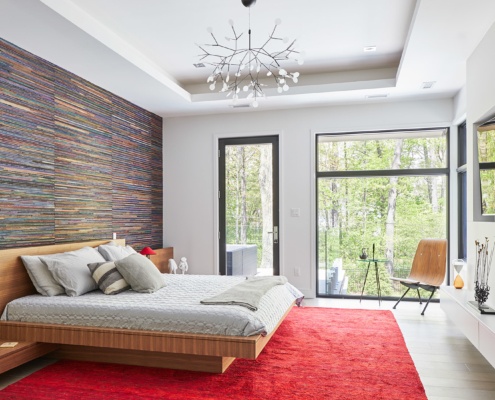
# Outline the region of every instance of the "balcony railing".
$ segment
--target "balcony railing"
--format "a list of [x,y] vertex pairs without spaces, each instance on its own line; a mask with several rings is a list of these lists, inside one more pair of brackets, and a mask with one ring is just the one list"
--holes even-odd
[[[368,264],[364,262],[362,266],[334,267],[319,269],[319,287],[318,293],[321,295],[337,295],[360,296],[362,291],[367,268]],[[383,264],[378,266],[381,292],[382,296],[396,298],[400,297],[406,289],[399,282],[390,280],[390,274]],[[378,296],[375,269],[373,263],[370,267],[363,295],[373,297]],[[410,267],[394,267],[393,274],[394,277],[406,278],[410,271]],[[409,291],[407,298],[418,298],[416,291]],[[429,296],[430,293],[420,290],[422,298]]]

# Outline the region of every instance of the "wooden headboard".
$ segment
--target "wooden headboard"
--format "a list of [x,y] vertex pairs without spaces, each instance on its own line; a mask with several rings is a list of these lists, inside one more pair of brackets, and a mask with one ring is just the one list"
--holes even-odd
[[[73,251],[87,246],[94,247],[108,243],[110,239],[106,240],[100,240],[49,245],[43,246],[17,248],[0,250],[0,314],[4,309],[6,304],[11,301],[20,297],[36,293],[34,286],[31,281],[21,260],[20,256],[25,255],[42,255]],[[114,240],[118,245],[125,246],[125,239]]]

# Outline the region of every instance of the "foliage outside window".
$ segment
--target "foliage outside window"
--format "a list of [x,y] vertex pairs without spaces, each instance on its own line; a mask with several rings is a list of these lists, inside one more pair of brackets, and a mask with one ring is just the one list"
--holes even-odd
[[[347,135],[317,135],[317,156],[318,295],[360,295],[367,266],[366,262],[358,261],[364,247],[371,258],[373,243],[376,249],[375,258],[389,260],[379,264],[379,271],[382,296],[399,297],[403,291],[401,287],[390,281],[389,276],[404,277],[408,275],[419,240],[425,238],[445,238],[447,222],[448,177],[447,140],[445,129],[423,131],[367,133]],[[365,287],[365,295],[376,296],[377,292],[375,276],[372,268]]]
[[257,246],[258,268],[268,269],[273,267],[272,235],[271,237],[273,216],[272,205],[272,144],[257,144],[255,145],[233,145],[225,147],[226,173],[225,181],[226,203],[226,243],[239,245],[252,244]]

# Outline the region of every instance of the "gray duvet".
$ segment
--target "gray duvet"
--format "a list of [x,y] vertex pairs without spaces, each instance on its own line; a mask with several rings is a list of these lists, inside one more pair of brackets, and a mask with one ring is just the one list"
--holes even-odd
[[280,319],[297,298],[302,298],[302,294],[289,283],[272,287],[260,300],[256,312],[237,305],[204,305],[199,302],[204,299],[215,296],[247,279],[241,276],[187,275],[164,274],[166,286],[154,293],[138,293],[131,290],[112,296],[106,295],[98,290],[76,297],[62,295],[50,297],[38,295],[27,296],[10,302],[5,309],[1,319],[15,321],[133,329],[238,336],[248,336],[258,334],[267,334],[274,330]]

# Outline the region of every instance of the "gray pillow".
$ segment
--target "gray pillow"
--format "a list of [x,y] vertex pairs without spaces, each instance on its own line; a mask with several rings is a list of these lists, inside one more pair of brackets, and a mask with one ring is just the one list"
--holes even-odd
[[40,260],[39,256],[21,256],[21,259],[33,284],[38,292],[39,293],[45,296],[54,296],[56,295],[65,294],[64,288],[56,282],[46,265]]
[[134,291],[144,293],[152,293],[165,286],[165,283],[161,273],[155,265],[146,257],[138,253],[129,256],[121,260],[114,261],[118,270]]
[[118,246],[110,242],[109,244],[103,245],[98,246],[98,250],[101,255],[108,261],[114,261],[122,259],[137,252],[130,246]]
[[91,247],[85,247],[78,250],[46,256],[40,256],[41,261],[46,265],[57,283],[64,287],[65,293],[69,296],[78,296],[93,290],[99,289],[91,275],[87,265],[91,263],[106,261],[97,250]]
[[95,280],[99,287],[101,291],[108,295],[113,294],[117,294],[130,289],[130,286],[119,272],[116,267],[114,261],[109,261],[105,262],[95,263],[88,264],[88,267],[94,280]]

